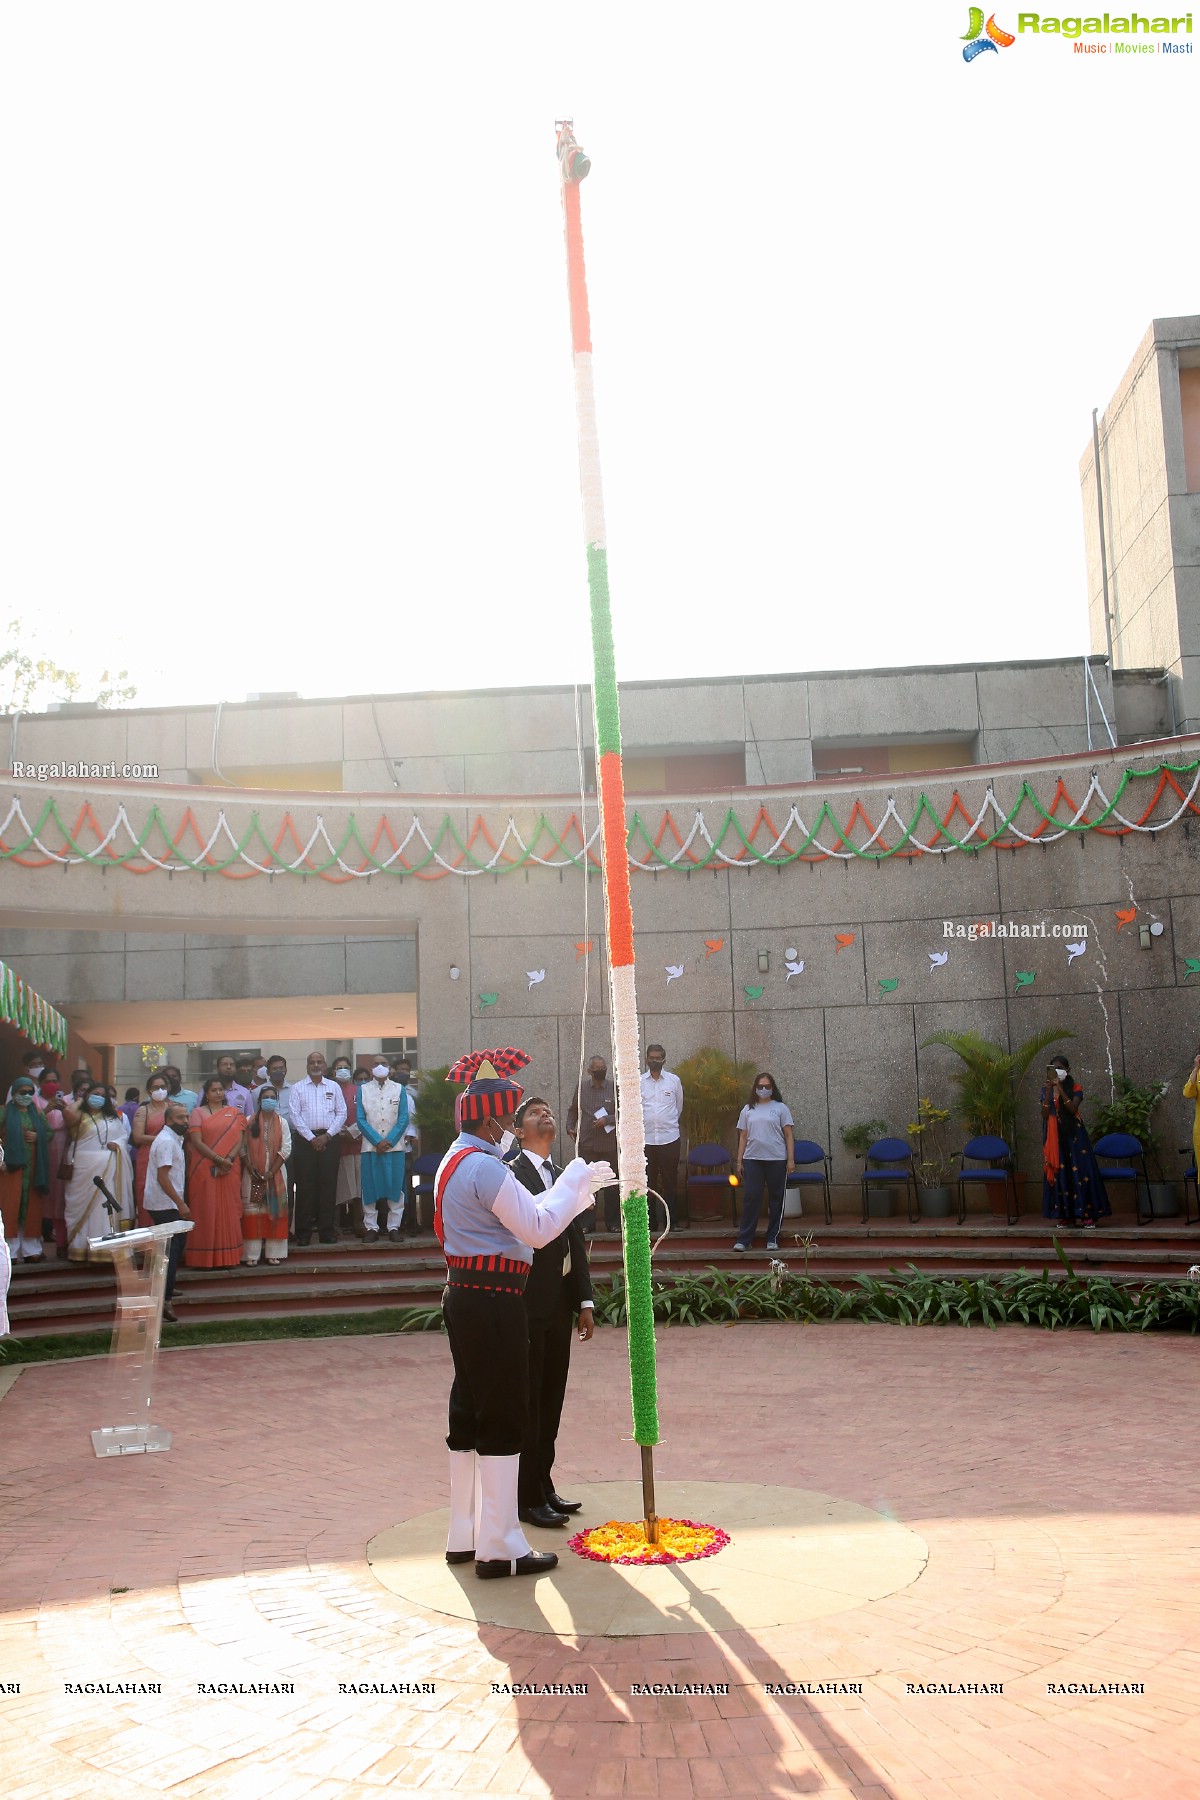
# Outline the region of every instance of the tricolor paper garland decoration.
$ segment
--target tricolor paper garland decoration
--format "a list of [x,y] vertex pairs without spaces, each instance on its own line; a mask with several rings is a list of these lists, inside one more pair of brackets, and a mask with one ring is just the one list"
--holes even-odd
[[[335,883],[384,875],[430,880],[504,874],[532,867],[560,870],[600,864],[600,827],[585,831],[573,811],[556,828],[544,810],[526,837],[510,814],[498,839],[480,813],[465,837],[449,812],[428,829],[415,811],[393,825],[394,812],[381,811],[372,827],[347,808],[341,830],[330,830],[321,811],[311,826],[298,827],[289,810],[269,837],[256,807],[238,836],[223,806],[207,831],[188,805],[172,831],[158,804],[151,803],[144,816],[120,802],[107,827],[84,800],[68,825],[53,797],[46,799],[32,824],[15,794],[0,827],[0,857],[27,868],[94,866],[126,868],[134,873],[215,874],[238,880],[261,875],[312,875]],[[651,874],[857,860],[873,862],[1055,844],[1094,832],[1110,837],[1167,832],[1187,816],[1200,817],[1200,764],[1196,763],[1124,769],[1111,800],[1095,772],[1077,805],[1060,776],[1047,806],[1026,779],[1006,810],[989,784],[974,816],[955,789],[943,814],[923,791],[907,823],[890,797],[876,826],[863,801],[855,799],[845,822],[839,822],[829,801],[821,801],[811,826],[793,801],[780,828],[765,804],[758,806],[749,830],[731,807],[711,827],[702,808],[681,828],[668,808],[655,828],[635,810],[621,834],[631,870]],[[1134,817],[1120,810],[1128,789],[1152,781],[1154,790]],[[1154,818],[1164,800],[1171,810]]]
[[0,1019],[16,1027],[34,1045],[50,1049],[63,1056],[67,1053],[68,1026],[65,1017],[47,1002],[8,965],[0,960]]

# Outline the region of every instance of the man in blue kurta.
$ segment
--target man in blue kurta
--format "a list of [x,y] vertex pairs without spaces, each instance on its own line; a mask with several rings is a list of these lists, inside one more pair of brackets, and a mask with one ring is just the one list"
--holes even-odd
[[616,1179],[610,1167],[574,1159],[540,1199],[519,1185],[502,1160],[509,1134],[503,1122],[515,1114],[524,1091],[508,1077],[531,1060],[524,1052],[512,1049],[473,1052],[451,1067],[447,1080],[471,1083],[459,1099],[460,1134],[439,1167],[435,1181],[435,1230],[445,1249],[448,1273],[442,1308],[454,1364],[447,1440],[451,1461],[451,1508],[445,1560],[455,1564],[473,1560],[479,1578],[542,1573],[556,1566],[557,1556],[532,1550],[518,1520],[518,1470],[528,1411],[528,1329],[523,1294],[534,1250],[551,1242],[592,1203],[593,1192]]
[[364,1224],[368,1237],[380,1242],[379,1203],[386,1200],[388,1208],[385,1230],[392,1242],[400,1241],[406,1195],[405,1176],[406,1157],[402,1145],[409,1119],[408,1097],[404,1087],[390,1079],[388,1062],[377,1059],[372,1069],[372,1080],[358,1087],[356,1099],[356,1121],[363,1140],[361,1160],[361,1186]]

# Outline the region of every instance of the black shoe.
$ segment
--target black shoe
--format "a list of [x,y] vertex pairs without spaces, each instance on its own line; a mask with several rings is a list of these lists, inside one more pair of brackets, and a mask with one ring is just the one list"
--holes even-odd
[[544,1528],[562,1528],[567,1522],[566,1514],[558,1511],[548,1504],[543,1503],[537,1506],[518,1509],[518,1518],[521,1523],[527,1523]]
[[552,1490],[547,1497],[547,1502],[550,1507],[559,1512],[568,1515],[581,1510],[583,1503],[579,1501],[570,1501],[562,1499],[557,1493]]
[[446,1551],[445,1553],[445,1560],[448,1565],[460,1565],[474,1560],[474,1550],[460,1551]]
[[515,1575],[539,1575],[548,1572],[557,1566],[559,1557],[554,1553],[532,1552],[513,1561],[476,1561],[475,1567],[477,1576],[482,1579],[494,1579]]
[[162,1314],[163,1320],[173,1323],[178,1323],[178,1318],[173,1306],[169,1301],[163,1304]]
[[404,1241],[404,1232],[399,1228],[395,1228],[388,1231],[387,1236],[389,1241],[393,1243],[400,1243]]

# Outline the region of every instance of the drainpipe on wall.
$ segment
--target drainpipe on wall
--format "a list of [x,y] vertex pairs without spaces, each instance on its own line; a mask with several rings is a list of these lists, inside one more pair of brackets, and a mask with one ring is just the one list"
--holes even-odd
[[1097,504],[1105,631],[1110,677],[1114,668],[1113,643],[1103,502],[1103,492],[1100,459],[1100,444],[1098,428],[1098,409],[1093,408],[1092,425]]

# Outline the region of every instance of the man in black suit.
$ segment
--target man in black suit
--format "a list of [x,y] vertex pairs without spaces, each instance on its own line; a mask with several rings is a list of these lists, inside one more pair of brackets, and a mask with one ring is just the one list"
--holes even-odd
[[[555,1491],[552,1474],[556,1440],[568,1378],[572,1333],[577,1312],[580,1341],[590,1340],[594,1329],[594,1307],[584,1234],[577,1218],[561,1234],[535,1253],[524,1295],[528,1321],[530,1399],[527,1430],[520,1457],[518,1485],[519,1520],[545,1527],[563,1527],[582,1502],[562,1500]],[[548,1103],[533,1096],[520,1105],[512,1123],[521,1151],[509,1164],[515,1179],[539,1197],[560,1173],[550,1159],[558,1129]]]

